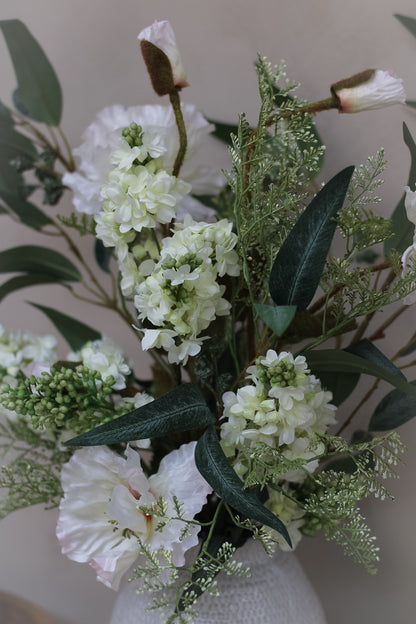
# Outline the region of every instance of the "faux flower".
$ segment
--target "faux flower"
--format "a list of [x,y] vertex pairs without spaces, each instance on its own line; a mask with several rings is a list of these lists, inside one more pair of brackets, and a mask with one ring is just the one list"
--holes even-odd
[[398,103],[405,103],[406,97],[402,80],[389,71],[369,69],[336,83],[331,86],[331,91],[338,101],[339,112],[344,113],[353,113],[368,110],[378,109]]
[[185,537],[181,536],[185,522],[170,519],[161,530],[156,530],[161,518],[145,512],[139,507],[155,508],[161,496],[166,506],[166,516],[176,516],[173,497],[183,504],[183,516],[188,520],[192,520],[206,502],[206,497],[212,490],[197,470],[194,459],[195,442],[191,442],[170,453],[163,458],[157,473],[148,478],[144,475],[137,452],[128,446],[125,459],[106,447],[84,448],[76,451],[68,463],[63,466],[61,479],[64,496],[61,502],[57,530],[57,535],[63,553],[76,562],[87,562],[97,571],[97,579],[113,589],[118,589],[121,579],[140,554],[138,538],[154,551],[164,547],[172,552],[172,559],[175,566],[183,566],[185,561],[184,553],[198,543],[198,525],[191,525]]
[[39,362],[43,363],[46,367],[51,365],[58,359],[56,350],[57,342],[56,338],[50,335],[42,336],[35,336],[28,332],[24,333],[16,332],[18,333],[8,332],[0,324],[0,367],[6,369],[7,374],[13,376],[19,371],[25,372],[25,370],[30,364]]
[[[104,200],[101,194],[102,187],[108,183],[108,176],[113,167],[112,158],[115,152],[120,159],[119,151],[122,129],[134,122],[143,129],[143,145],[149,149],[156,149],[157,144],[159,168],[171,173],[179,147],[178,132],[172,108],[159,105],[151,105],[126,108],[119,105],[103,108],[83,134],[83,143],[73,151],[77,161],[77,172],[64,174],[63,183],[74,192],[73,202],[77,211],[96,215],[102,208]],[[190,104],[181,104],[187,133],[188,143],[184,164],[181,170],[181,179],[191,184],[193,193],[199,195],[217,194],[224,185],[224,178],[217,170],[207,166],[190,166],[189,164],[205,139],[215,128]],[[186,204],[186,211],[192,213],[192,205],[200,212],[202,204],[195,201]],[[210,216],[213,211],[209,210]]]
[[405,206],[407,217],[410,222],[416,226],[416,191],[411,191],[410,187],[406,186],[405,189],[406,194],[405,197]]
[[131,372],[130,368],[122,351],[111,339],[105,337],[101,339],[87,342],[78,352],[73,352],[68,355],[68,361],[81,361],[83,365],[92,370],[98,371],[101,375],[103,380],[106,381],[110,378],[114,379],[112,386],[116,391],[126,387],[126,378]]

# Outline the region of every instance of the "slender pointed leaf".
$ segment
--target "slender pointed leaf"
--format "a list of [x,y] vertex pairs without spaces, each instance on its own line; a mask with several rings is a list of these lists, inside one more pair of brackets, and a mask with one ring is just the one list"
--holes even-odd
[[210,134],[213,136],[228,145],[232,145],[231,138],[231,134],[238,135],[238,125],[234,124],[229,124],[210,119],[208,119],[209,123],[213,124],[215,126],[215,130]]
[[22,22],[16,19],[0,21],[0,25],[10,54],[16,76],[20,101],[31,117],[52,126],[56,126],[60,123],[62,111],[62,94],[60,85],[55,72],[40,45]]
[[326,372],[320,371],[319,378],[323,387],[332,392],[333,397],[331,401],[334,405],[338,406],[351,395],[357,385],[361,375],[357,373],[333,372]]
[[406,100],[406,104],[411,107],[414,108],[416,108],[416,100]]
[[36,230],[41,230],[43,227],[51,222],[50,218],[41,210],[36,205],[0,188],[0,197],[9,209],[18,216],[22,223]]
[[101,338],[101,334],[96,330],[85,324],[55,309],[32,302],[27,302],[45,314],[68,343],[73,350],[77,351],[83,347],[86,342],[99,339]]
[[[396,428],[407,422],[416,416],[416,397],[407,394],[397,389],[395,389],[386,395],[377,406],[370,421],[369,430],[374,431],[384,431]],[[412,381],[411,384],[416,387],[416,381]]]
[[149,438],[158,438],[171,433],[203,428],[215,421],[200,389],[196,385],[189,383],[180,385],[172,391],[158,398],[154,401],[134,410],[110,422],[104,424],[65,443],[71,446],[90,446],[117,443]]
[[14,292],[23,288],[44,284],[52,284],[50,283],[59,284],[68,287],[65,283],[49,275],[35,274],[26,274],[14,277],[1,284],[0,289],[0,301],[13,292]]
[[[412,243],[413,239],[414,227],[407,217],[405,207],[405,194],[403,194],[391,217],[393,235],[384,242],[384,254],[387,256],[393,248],[402,254]],[[416,144],[406,124],[403,122],[403,138],[410,152],[411,159],[411,163],[408,180],[408,185],[411,189],[415,188],[416,182]]]
[[277,255],[271,271],[269,284],[271,297],[277,305],[296,305],[299,311],[306,309],[313,297],[318,286],[336,227],[336,217],[343,204],[354,167],[348,167],[333,177],[315,197],[303,213],[287,237]]
[[195,462],[200,473],[213,488],[216,494],[236,510],[248,518],[271,527],[283,536],[291,547],[291,541],[286,528],[279,518],[266,508],[252,491],[244,489],[244,483],[238,476],[227,459],[220,445],[215,427],[209,427],[198,441],[195,451]]
[[367,339],[364,339],[351,345],[345,349],[345,351],[359,356],[379,366],[393,375],[396,375],[406,381],[407,381],[405,376],[400,369],[395,366],[388,357],[383,354],[372,342]]
[[254,306],[257,313],[266,324],[278,337],[282,336],[285,331],[289,326],[296,312],[296,306],[273,306],[262,304],[255,304]]
[[400,14],[394,14],[394,17],[399,20],[406,29],[415,37],[416,37],[416,19]]
[[2,130],[5,129],[9,129],[13,128],[14,124],[14,121],[10,111],[7,106],[5,106],[0,100],[0,127]]
[[29,245],[25,245],[8,249],[0,253],[0,273],[19,272],[40,274],[44,274],[66,281],[82,281],[82,276],[78,269],[64,256],[60,253],[54,250],[39,246]]
[[111,252],[109,248],[105,247],[100,239],[96,239],[94,248],[95,256],[97,263],[104,272],[111,273],[109,268],[111,257]]
[[335,350],[319,350],[309,351],[305,354],[307,359],[308,365],[314,374],[319,377],[321,372],[330,372],[366,374],[371,375],[384,380],[397,388],[410,395],[416,397],[416,388],[409,383],[401,374],[392,373],[384,367],[351,353],[341,350],[333,349]]
[[402,351],[400,355],[403,356],[401,357],[406,356],[410,354],[416,350],[416,332],[415,332],[412,337],[408,344],[407,348]]
[[0,156],[1,162],[8,162],[12,159],[21,156],[23,156],[32,160],[36,159],[37,155],[37,151],[31,140],[27,137],[11,128],[2,128],[0,135]]

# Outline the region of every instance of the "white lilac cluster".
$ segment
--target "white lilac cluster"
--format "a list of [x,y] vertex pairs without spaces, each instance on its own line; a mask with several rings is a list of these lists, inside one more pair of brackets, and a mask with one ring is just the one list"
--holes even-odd
[[225,286],[218,283],[218,277],[239,275],[238,253],[234,250],[238,239],[232,231],[232,223],[225,219],[215,223],[195,222],[188,214],[183,224],[176,224],[173,235],[162,240],[158,263],[150,260],[142,264],[141,269],[149,274],[136,288],[135,306],[139,313],[138,318],[152,324],[154,328],[145,327],[142,343],[142,349],[163,348],[168,352],[168,358],[171,363],[186,363],[189,357],[199,353],[202,343],[208,337],[200,335],[216,317],[228,314],[231,305],[224,297]]
[[[128,446],[126,450],[126,457],[121,457],[106,447],[84,448],[76,451],[68,463],[63,466],[61,480],[64,496],[61,502],[57,531],[63,554],[75,561],[89,563],[97,573],[97,579],[113,589],[118,590],[121,579],[140,554],[141,550],[138,538],[152,550],[157,550],[163,547],[172,552],[172,561],[175,566],[184,566],[184,553],[198,543],[198,525],[190,525],[187,534],[183,536],[184,522],[176,519],[170,520],[160,529],[160,517],[149,513],[149,509],[156,508],[160,497],[164,502],[167,517],[176,517],[173,497],[182,503],[183,518],[190,521],[200,511],[212,489],[197,470],[194,458],[195,442],[191,442],[168,454],[162,459],[157,473],[147,478],[141,466],[139,454]],[[146,512],[139,508],[146,507]]]
[[[83,134],[83,143],[73,151],[77,159],[77,172],[64,174],[63,183],[74,191],[73,202],[77,211],[94,215],[102,210],[105,199],[101,193],[102,187],[107,185],[109,175],[113,168],[112,155],[117,154],[119,159],[123,162],[120,152],[120,139],[123,128],[135,123],[143,129],[143,146],[141,150],[135,150],[134,156],[124,147],[127,159],[132,163],[135,158],[141,158],[146,150],[152,159],[157,159],[158,169],[171,174],[179,146],[179,136],[172,107],[157,105],[140,106],[125,108],[119,105],[103,108]],[[214,129],[196,109],[193,104],[181,104],[188,140],[185,161],[181,169],[181,180],[190,184],[195,195],[217,194],[224,185],[224,179],[218,171],[205,165],[193,166],[189,164],[200,147]],[[178,216],[191,212],[195,204],[200,210],[202,206],[189,197],[184,197],[180,203]]]
[[[221,444],[225,453],[233,464],[235,470],[243,478],[248,474],[253,448],[264,448],[263,458],[267,459],[267,447],[277,449],[290,460],[304,460],[308,471],[313,472],[317,467],[319,461],[311,459],[319,453],[320,448],[309,449],[310,438],[314,432],[324,433],[335,420],[335,406],[331,404],[332,393],[323,390],[319,380],[310,374],[305,358],[301,355],[294,358],[292,354],[285,352],[278,354],[273,350],[269,350],[266,355],[258,358],[255,365],[247,369],[249,384],[239,389],[237,393],[228,392],[223,395],[224,415],[227,419],[221,427]],[[293,531],[293,538],[298,537],[296,531],[302,523],[302,513],[297,506],[291,506],[284,496],[277,499],[274,493],[269,502],[272,510],[282,512],[283,506],[289,532]],[[294,483],[304,481],[305,475],[304,470],[295,470],[282,476],[280,480]]]
[[[415,226],[415,230],[412,244],[404,251],[402,258],[402,264],[403,268],[402,275],[405,276],[411,271],[415,272],[416,262],[416,191],[412,191],[407,185],[405,188],[406,193],[405,200],[405,207],[408,220]],[[416,302],[416,290],[403,299],[403,304],[410,305]]]
[[122,351],[111,339],[104,337],[105,338],[87,342],[79,351],[70,353],[67,357],[68,361],[80,362],[89,369],[100,372],[103,381],[114,380],[111,385],[113,389],[118,390],[122,389],[126,387],[126,377],[131,373],[131,369]]
[[0,367],[4,368],[8,376],[14,377],[19,371],[29,375],[32,374],[32,369],[35,364],[42,364],[48,367],[58,359],[56,350],[57,342],[55,337],[50,335],[42,336],[35,336],[27,332],[23,333],[19,332],[15,333],[6,331],[0,323]]

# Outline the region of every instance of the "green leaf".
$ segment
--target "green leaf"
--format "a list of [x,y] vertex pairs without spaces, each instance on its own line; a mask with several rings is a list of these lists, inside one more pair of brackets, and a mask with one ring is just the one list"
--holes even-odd
[[12,292],[27,287],[36,286],[34,285],[57,283],[67,287],[68,286],[55,278],[48,275],[27,274],[14,277],[0,285],[0,301],[1,301]]
[[[413,238],[414,227],[407,217],[405,207],[405,194],[403,194],[391,217],[392,229],[393,235],[384,242],[384,253],[387,257],[393,248],[399,252],[402,253],[412,244]],[[408,181],[408,186],[413,189],[416,184],[416,145],[408,129],[407,125],[403,122],[403,135],[404,141],[409,149],[411,157],[411,163]]]
[[273,332],[278,336],[282,336],[286,329],[288,328],[294,317],[296,312],[296,306],[271,306],[263,304],[255,304],[254,306],[255,310],[260,317]]
[[359,356],[379,366],[393,375],[396,375],[406,381],[407,381],[405,376],[400,369],[395,366],[388,357],[383,354],[372,342],[367,339],[364,339],[351,345],[345,349],[345,351]]
[[100,239],[96,239],[94,248],[95,256],[97,263],[102,270],[107,273],[111,273],[109,268],[111,257],[111,252],[109,248],[105,247]]
[[82,281],[82,276],[78,269],[64,256],[57,251],[39,246],[29,245],[25,245],[8,249],[0,253],[0,273],[17,272],[44,274],[66,281]]
[[416,100],[406,100],[406,104],[411,107],[414,108],[416,108]]
[[11,159],[21,156],[34,160],[37,158],[37,151],[31,140],[22,134],[12,129],[14,128],[2,128],[0,135],[0,156],[1,162],[10,162]]
[[406,16],[399,14],[394,14],[394,17],[399,20],[408,31],[415,37],[416,37],[416,19]]
[[335,350],[319,350],[309,351],[305,353],[309,367],[318,378],[321,372],[330,372],[368,374],[387,381],[392,385],[410,395],[416,397],[416,388],[409,383],[401,374],[396,374],[386,369],[385,367],[351,353],[341,350],[333,349]]
[[46,225],[50,223],[51,219],[41,210],[34,204],[23,199],[4,190],[0,189],[0,197],[4,202],[8,208],[18,216],[22,223],[36,230],[41,230]]
[[101,334],[96,330],[85,324],[63,313],[52,308],[48,307],[32,302],[27,302],[31,305],[38,309],[46,315],[74,351],[80,350],[86,342],[96,340],[101,338]]
[[246,517],[272,528],[282,535],[291,547],[291,541],[286,528],[279,518],[266,508],[252,491],[244,489],[244,483],[237,475],[223,452],[214,427],[209,427],[198,441],[195,451],[195,462],[200,473],[212,487],[216,494],[237,511],[241,513]]
[[50,126],[58,126],[60,122],[62,113],[62,94],[60,85],[55,72],[53,68],[39,44],[24,24],[19,19],[1,20],[0,25],[11,57],[18,85],[18,90],[21,103],[31,117]]
[[10,111],[7,106],[5,106],[0,100],[0,128],[2,129],[13,128],[14,124],[14,121]]
[[277,305],[296,305],[299,311],[306,309],[313,297],[318,286],[336,227],[336,217],[343,204],[354,167],[348,167],[333,177],[313,199],[300,217],[284,242],[276,257],[270,276],[269,285],[271,297]]
[[185,383],[152,402],[134,410],[112,421],[97,427],[88,432],[70,440],[66,444],[72,446],[89,446],[127,442],[141,439],[162,437],[171,433],[203,428],[215,421],[199,387],[190,383]]
[[326,389],[332,392],[333,396],[331,403],[338,406],[352,394],[361,376],[357,373],[320,372],[319,376],[322,386]]
[[215,130],[210,134],[213,136],[228,145],[232,144],[231,138],[231,134],[238,135],[238,125],[234,124],[229,124],[210,119],[208,119],[209,123],[213,124],[215,126]]
[[[375,410],[370,421],[369,430],[374,431],[384,431],[396,428],[407,422],[416,416],[416,397],[407,394],[397,389],[395,389],[385,396],[378,405]],[[416,381],[412,381],[411,384],[416,387]]]

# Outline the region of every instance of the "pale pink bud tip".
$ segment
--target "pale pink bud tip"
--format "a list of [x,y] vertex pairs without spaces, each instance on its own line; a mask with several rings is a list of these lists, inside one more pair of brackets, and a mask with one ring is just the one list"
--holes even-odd
[[144,41],[148,41],[161,50],[168,58],[170,62],[172,70],[174,84],[176,88],[182,88],[188,86],[187,77],[176,43],[175,35],[171,26],[167,19],[159,22],[155,21],[152,25],[144,29],[139,33],[138,38],[140,42]]
[[339,81],[331,86],[331,90],[333,94],[338,101],[339,112],[346,113],[353,113],[368,110],[378,109],[398,103],[405,103],[406,97],[402,80],[389,71],[372,69],[364,71],[349,78]]

